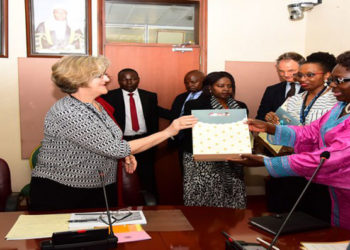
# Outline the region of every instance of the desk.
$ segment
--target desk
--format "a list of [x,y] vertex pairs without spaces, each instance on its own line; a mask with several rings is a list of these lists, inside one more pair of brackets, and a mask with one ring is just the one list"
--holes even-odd
[[[156,206],[154,207],[147,207],[143,209],[148,210],[173,209],[181,209],[183,213],[189,221],[193,227],[195,231],[169,232],[149,232],[151,240],[122,244],[118,244],[118,249],[133,250],[147,250],[170,249],[174,250],[205,249],[211,250],[224,249],[224,238],[221,234],[221,231],[226,231],[236,239],[252,242],[256,242],[256,237],[260,237],[270,242],[273,237],[269,234],[248,225],[247,222],[250,217],[261,215],[262,211],[261,207],[255,207],[254,209],[238,210],[223,208],[187,207],[181,206]],[[299,241],[338,241],[350,239],[350,231],[338,228],[327,229],[282,236],[280,238],[277,245],[280,249],[298,249],[300,245]],[[4,240],[4,238],[20,214],[27,214],[27,212],[2,212],[0,215],[0,250],[9,249],[39,249],[41,240],[30,240],[8,241]]]

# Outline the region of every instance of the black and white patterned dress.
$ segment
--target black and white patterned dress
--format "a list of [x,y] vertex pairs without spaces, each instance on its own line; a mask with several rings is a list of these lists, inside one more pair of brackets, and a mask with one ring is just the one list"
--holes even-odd
[[[184,152],[183,164],[184,166],[184,204],[187,206],[205,206],[224,207],[244,209],[246,206],[246,192],[245,188],[243,167],[227,162],[195,162],[192,153]],[[222,105],[212,96],[210,100],[212,109],[223,109]],[[230,98],[228,101],[228,105],[230,109],[234,109],[241,108],[237,102]]]
[[131,150],[127,141],[121,139],[123,135],[121,130],[109,116],[103,108],[100,113],[91,103],[84,103],[70,96],[66,96],[55,103],[50,109],[45,118],[44,133],[44,137],[39,155],[37,164],[32,173],[32,177],[36,177],[48,179],[70,187],[81,188],[96,188],[101,187],[101,182],[98,174],[98,170],[102,170],[105,175],[105,184],[108,185],[116,182],[117,178],[116,171],[118,160],[123,158],[129,155]]

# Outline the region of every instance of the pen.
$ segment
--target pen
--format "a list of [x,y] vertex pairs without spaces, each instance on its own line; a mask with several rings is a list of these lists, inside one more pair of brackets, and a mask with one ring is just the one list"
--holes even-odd
[[[257,236],[256,240],[261,243],[267,246],[270,246],[271,244],[264,240],[258,237]],[[274,246],[271,247],[275,250],[280,250],[278,247]]]
[[99,220],[97,219],[80,219],[76,220],[68,220],[69,223],[73,223],[86,222],[95,222]]

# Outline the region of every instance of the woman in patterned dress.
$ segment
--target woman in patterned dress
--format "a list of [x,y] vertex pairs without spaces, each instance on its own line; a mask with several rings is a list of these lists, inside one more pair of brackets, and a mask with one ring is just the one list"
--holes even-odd
[[57,101],[50,109],[45,117],[44,136],[38,158],[37,164],[33,170],[31,182],[30,205],[30,210],[51,210],[105,207],[105,204],[101,187],[100,172],[105,176],[105,182],[108,199],[111,206],[117,206],[117,170],[118,160],[125,158],[125,168],[128,173],[134,172],[136,168],[136,159],[131,155],[148,149],[177,134],[180,129],[193,127],[196,120],[193,116],[182,117],[176,120],[166,129],[150,136],[128,142],[124,140],[122,132],[103,107],[95,100],[101,95],[107,93],[106,83],[110,81],[106,71],[109,64],[107,59],[103,57],[81,56],[64,57],[52,66],[52,80],[60,90],[68,95]]
[[[183,197],[185,206],[208,206],[221,207],[238,208],[242,209],[246,207],[246,196],[243,167],[233,167],[234,164],[226,162],[220,162],[194,161],[192,151],[192,137],[190,129],[184,131],[184,155],[183,153],[184,177],[183,183],[184,193]],[[206,76],[203,82],[205,91],[198,99],[190,101],[185,104],[185,114],[191,114],[191,110],[206,109],[235,109],[248,108],[245,104],[234,99],[235,89],[235,81],[231,74],[224,72],[212,72]]]

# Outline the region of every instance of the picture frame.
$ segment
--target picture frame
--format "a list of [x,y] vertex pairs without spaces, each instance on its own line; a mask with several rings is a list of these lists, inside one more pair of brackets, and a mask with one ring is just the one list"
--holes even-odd
[[91,55],[92,50],[91,41],[91,0],[49,0],[25,0],[27,48],[27,57],[61,57],[67,55]]
[[8,0],[0,0],[0,58],[7,58],[8,56]]

